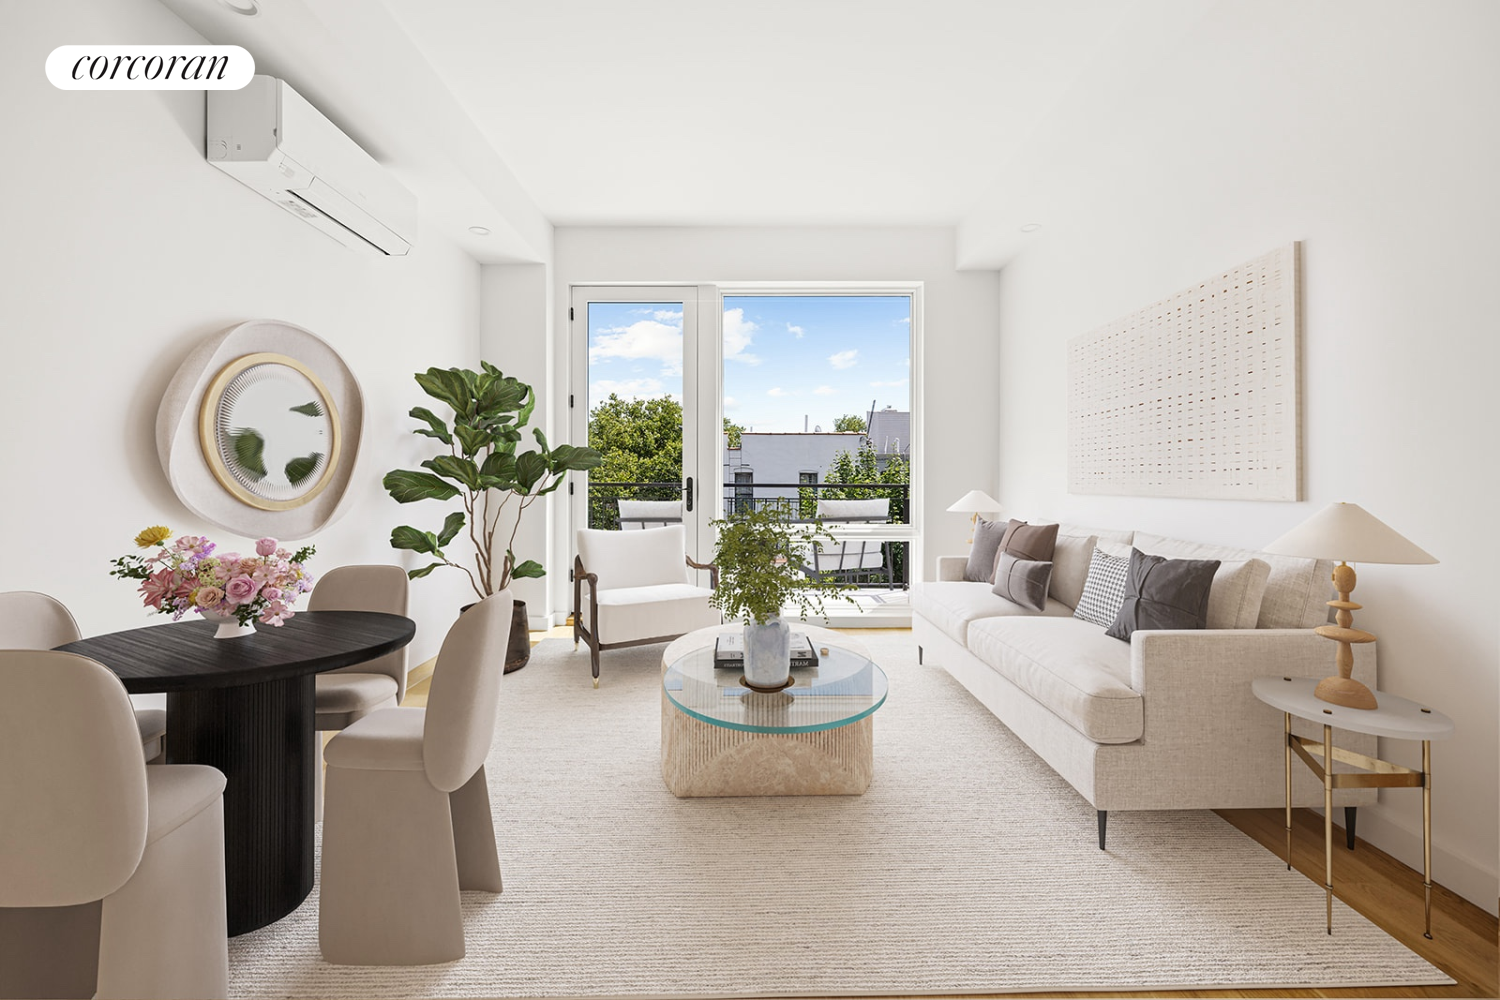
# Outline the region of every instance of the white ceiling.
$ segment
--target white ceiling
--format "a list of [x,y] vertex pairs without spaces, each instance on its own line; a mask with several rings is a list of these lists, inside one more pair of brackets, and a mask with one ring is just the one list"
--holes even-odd
[[1006,178],[1006,165],[1026,158],[1058,107],[1111,90],[1137,67],[1142,38],[1159,39],[1166,24],[1194,16],[1196,0],[260,0],[258,16],[239,17],[218,0],[160,0],[212,43],[242,45],[254,56],[258,72],[282,77],[417,193],[424,220],[482,263],[548,259],[553,225],[960,225],[978,215],[997,221],[1010,243],[988,247],[982,266],[994,266],[1014,249],[1018,228],[1042,207]]
[[1000,165],[1017,152],[1134,6],[1117,0],[714,0],[570,0],[384,0],[397,22],[544,214],[557,225],[846,224],[955,224],[984,193]]

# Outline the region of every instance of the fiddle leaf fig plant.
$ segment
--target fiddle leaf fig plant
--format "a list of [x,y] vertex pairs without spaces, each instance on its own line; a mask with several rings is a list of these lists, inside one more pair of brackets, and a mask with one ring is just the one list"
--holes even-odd
[[[420,470],[393,470],[384,477],[383,486],[398,503],[460,498],[463,510],[450,511],[437,533],[403,525],[392,530],[391,547],[433,556],[435,561],[407,573],[413,579],[424,577],[443,565],[463,570],[480,599],[506,588],[513,579],[544,577],[546,569],[534,560],[517,561],[512,548],[522,515],[537,499],[560,488],[568,471],[583,471],[600,466],[603,457],[594,449],[567,445],[550,446],[539,427],[531,430],[539,450],[518,451],[537,400],[531,386],[482,361],[480,370],[430,368],[414,377],[426,394],[453,411],[451,422],[423,406],[413,407],[408,414],[422,424],[414,432],[446,446],[447,451],[420,463]],[[472,564],[453,560],[445,550],[466,530],[474,551]],[[502,557],[497,558],[495,537],[509,515],[510,529]]]
[[796,606],[804,622],[810,614],[825,615],[824,596],[848,600],[845,593],[856,589],[853,584],[837,582],[827,577],[809,578],[803,571],[804,558],[816,547],[837,542],[818,520],[804,525],[791,523],[786,512],[769,505],[735,513],[727,518],[711,522],[718,539],[714,563],[718,570],[718,585],[709,601],[729,619],[739,619],[748,624],[769,624],[777,619],[785,607]]

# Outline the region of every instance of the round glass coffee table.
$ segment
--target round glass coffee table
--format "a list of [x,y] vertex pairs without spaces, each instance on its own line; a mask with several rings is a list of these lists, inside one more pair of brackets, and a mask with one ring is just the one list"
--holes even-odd
[[889,683],[882,669],[861,652],[832,643],[840,638],[836,633],[804,626],[793,629],[809,633],[821,659],[816,667],[792,668],[792,686],[775,693],[756,692],[743,685],[741,670],[713,667],[713,641],[721,629],[704,630],[674,642],[667,652],[662,680],[662,769],[667,788],[680,797],[863,794],[873,775],[873,714],[886,701]]

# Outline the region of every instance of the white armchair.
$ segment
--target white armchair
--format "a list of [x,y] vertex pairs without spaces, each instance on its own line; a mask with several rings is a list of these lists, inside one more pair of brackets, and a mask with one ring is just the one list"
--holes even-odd
[[[712,588],[717,586],[717,569],[697,562],[686,556],[684,527],[679,525],[630,531],[578,530],[574,577],[573,619],[575,647],[580,640],[588,642],[594,686],[599,686],[601,650],[663,642],[721,622],[721,614],[708,603],[713,590],[691,584],[688,568],[709,570]],[[585,604],[583,590],[586,583],[589,596]]]

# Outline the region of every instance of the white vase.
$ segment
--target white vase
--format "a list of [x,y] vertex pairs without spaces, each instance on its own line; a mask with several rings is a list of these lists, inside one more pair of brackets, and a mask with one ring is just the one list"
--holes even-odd
[[218,624],[214,639],[226,639],[247,636],[255,634],[254,620],[241,625],[236,617],[204,611],[201,616],[207,621]]
[[783,620],[779,618],[768,623],[748,624],[744,625],[744,661],[745,677],[748,683],[756,687],[773,688],[784,686],[789,678],[790,668],[790,626]]

